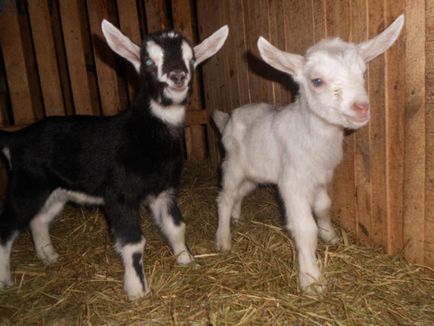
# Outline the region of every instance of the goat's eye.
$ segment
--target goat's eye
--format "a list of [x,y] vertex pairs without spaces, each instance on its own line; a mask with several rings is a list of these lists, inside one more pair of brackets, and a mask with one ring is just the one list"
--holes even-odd
[[148,66],[150,66],[154,64],[153,60],[149,58],[148,57],[145,61],[145,64]]
[[316,78],[311,80],[313,86],[317,88],[321,86],[322,86],[323,82],[320,78]]
[[191,65],[193,65],[197,62],[196,61],[193,57],[190,61]]

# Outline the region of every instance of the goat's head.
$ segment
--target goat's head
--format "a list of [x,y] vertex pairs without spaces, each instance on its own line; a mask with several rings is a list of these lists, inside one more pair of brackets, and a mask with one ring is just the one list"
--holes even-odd
[[286,73],[291,74],[300,87],[300,96],[305,98],[310,108],[319,116],[330,123],[347,128],[356,129],[361,127],[369,121],[370,114],[369,101],[365,86],[364,76],[368,62],[384,52],[397,40],[404,23],[404,18],[402,14],[385,30],[374,38],[359,44],[345,42],[338,38],[322,40],[307,50],[305,56],[284,52],[274,47],[261,36],[258,41],[258,47],[262,58],[273,67]]
[[115,27],[107,21],[103,19],[102,26],[102,30],[108,44],[112,50],[130,62],[141,76],[142,83],[145,83],[147,95],[162,106],[166,106],[174,104],[186,104],[192,89],[193,72],[197,65],[215,54],[223,45],[228,35],[228,27],[224,26],[199,44],[193,47],[187,39],[182,35],[174,31],[152,33],[144,38],[141,48],[124,35]]

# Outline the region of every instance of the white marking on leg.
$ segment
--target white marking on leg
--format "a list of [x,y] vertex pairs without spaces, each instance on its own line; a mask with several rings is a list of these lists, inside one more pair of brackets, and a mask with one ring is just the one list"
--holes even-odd
[[66,201],[61,191],[55,190],[50,195],[41,209],[35,216],[30,223],[30,227],[35,248],[38,257],[46,264],[50,264],[56,262],[59,256],[55,250],[52,244],[49,233],[49,226],[56,216],[63,208]]
[[120,255],[122,259],[124,267],[124,289],[128,296],[129,300],[136,300],[147,295],[150,291],[143,269],[142,268],[143,276],[143,285],[134,265],[133,255],[138,254],[142,257],[144,247],[145,243],[144,237],[141,241],[135,244],[128,244],[123,246],[118,243],[115,244],[115,249]]
[[234,223],[238,223],[240,218],[241,212],[241,207],[243,199],[246,196],[252,191],[254,190],[256,185],[252,182],[248,181],[244,181],[240,186],[238,189],[236,199],[235,199],[232,211],[232,219]]
[[10,152],[9,147],[4,147],[2,150],[3,153],[7,160],[9,165],[9,169],[12,169],[12,165],[11,156]]
[[11,286],[12,284],[10,269],[10,257],[12,246],[12,245],[18,234],[16,231],[15,233],[13,233],[10,239],[4,244],[0,244],[0,289],[6,287]]
[[159,226],[162,232],[166,237],[170,245],[177,260],[177,263],[183,265],[191,263],[194,260],[185,243],[185,225],[182,221],[179,225],[175,225],[174,218],[171,216],[170,211],[171,205],[175,205],[174,190],[169,190],[161,193],[155,198],[151,200],[149,206],[152,212],[155,223]]

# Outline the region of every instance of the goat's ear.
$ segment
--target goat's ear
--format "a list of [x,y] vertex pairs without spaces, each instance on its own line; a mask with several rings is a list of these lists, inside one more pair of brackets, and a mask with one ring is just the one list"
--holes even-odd
[[261,56],[264,61],[273,67],[281,71],[294,76],[294,77],[301,73],[303,67],[304,61],[303,56],[282,51],[270,44],[266,39],[261,36],[258,40],[257,45]]
[[104,19],[102,22],[101,26],[103,34],[110,48],[119,55],[127,60],[132,63],[136,71],[140,73],[140,47],[133,42],[126,36],[119,31],[116,27],[106,20]]
[[368,62],[384,52],[391,47],[398,37],[403,27],[404,23],[404,15],[400,15],[393,23],[380,34],[373,38],[357,45],[359,53],[366,63]]
[[196,61],[195,64],[195,68],[199,64],[212,56],[218,52],[224,44],[228,36],[229,30],[229,26],[225,25],[215,32],[210,36],[194,47],[194,52]]

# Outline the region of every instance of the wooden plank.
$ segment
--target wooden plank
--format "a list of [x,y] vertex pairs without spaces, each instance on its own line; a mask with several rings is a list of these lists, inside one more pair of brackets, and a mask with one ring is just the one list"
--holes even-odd
[[313,22],[314,42],[317,42],[326,37],[326,15],[325,10],[326,0],[312,0],[313,20]]
[[426,78],[425,82],[426,94],[426,115],[425,119],[426,125],[426,143],[425,147],[426,151],[426,164],[425,171],[426,175],[425,192],[425,220],[424,227],[425,231],[424,242],[424,264],[433,267],[434,265],[434,179],[434,98],[434,60],[431,59],[434,52],[434,1],[426,1],[426,15],[425,13],[426,26],[425,35],[426,39],[425,52],[426,58],[431,58],[426,61]]
[[13,110],[14,122],[18,124],[23,123],[30,123],[34,121],[36,117],[33,110],[34,108],[27,68],[23,40],[21,34],[16,5],[16,1],[8,0],[3,5],[3,9],[0,13],[0,41],[2,45],[2,49],[6,72],[10,98]]
[[[228,85],[225,85],[224,80],[220,71],[221,67],[224,66],[222,59],[222,52],[210,59],[200,67],[199,73],[202,72],[203,82],[204,97],[203,101],[211,114],[214,109],[229,110],[232,109],[227,106],[227,98],[223,99],[219,94],[226,92]],[[200,1],[196,3],[198,32],[200,41],[204,39],[213,33],[222,23],[219,18],[215,13],[219,12],[221,6],[230,5],[232,9],[234,6],[242,4],[240,0],[231,2],[215,1],[210,2]],[[217,167],[219,160],[218,135],[216,135],[214,127],[210,123],[206,129],[208,140],[208,150],[211,162],[214,167]],[[229,17],[228,19],[230,34],[233,35],[230,31],[234,28]],[[230,42],[233,40],[230,36],[226,42]],[[224,51],[229,44],[226,44],[221,51]],[[243,35],[238,38],[244,40]],[[235,71],[233,75],[238,77]],[[242,24],[242,20],[237,22]],[[218,92],[214,91],[218,88]]]
[[79,1],[74,0],[59,1],[63,34],[72,92],[75,112],[77,114],[89,114],[93,115],[99,113],[97,108],[93,107],[91,88],[86,69],[85,50],[83,40],[80,15],[82,11],[79,7]]
[[[348,230],[356,230],[356,208],[354,164],[354,134],[345,137],[344,142],[344,154],[342,162],[337,169],[333,184],[333,201],[332,211],[334,216],[340,221],[342,226]],[[347,1],[341,1],[339,2],[326,0],[326,32],[328,37],[340,37],[344,40],[348,41],[350,37],[351,25],[351,16],[350,3]]]
[[68,66],[64,44],[60,14],[60,10],[58,1],[54,1],[50,4],[52,5],[51,10],[51,21],[53,25],[53,34],[55,46],[56,55],[58,62],[58,67],[59,71],[64,103],[64,107],[67,115],[74,115],[74,106],[73,99],[68,70]]
[[406,98],[405,109],[405,144],[404,197],[403,233],[406,257],[419,264],[424,264],[425,207],[425,173],[426,169],[425,154],[425,70],[425,0],[416,0],[406,3],[406,23],[405,31],[406,35],[405,60],[405,94]]
[[114,9],[111,3],[106,0],[96,0],[92,1],[87,1],[90,28],[97,76],[99,92],[103,115],[113,115],[118,113],[127,104],[121,102],[118,80],[115,69],[116,67],[115,55],[106,43],[101,30],[101,23],[104,18],[112,22],[114,21]]
[[[354,226],[358,231],[357,236],[362,243],[369,243],[369,239],[366,234],[359,229],[357,229],[357,225],[364,225],[370,233],[371,227],[371,212],[372,194],[370,168],[369,145],[369,127],[365,127],[355,132],[354,137],[355,144],[354,151],[355,179],[356,195],[356,223]],[[359,43],[366,40],[368,36],[368,32],[367,23],[368,19],[367,14],[367,2],[364,0],[352,0],[351,5],[351,42]]]
[[65,115],[65,111],[61,85],[57,62],[56,52],[55,47],[51,22],[48,5],[48,1],[28,1],[28,8],[31,25],[31,28],[38,66],[40,83],[43,97],[44,108],[46,116],[59,115]]
[[[405,102],[405,37],[401,36],[395,43],[393,47],[386,52],[386,87],[387,91],[386,102],[386,159],[387,201],[388,210],[387,213],[387,239],[388,237],[387,250],[388,253],[396,253],[403,248],[403,203],[404,169],[404,158]],[[385,5],[385,20],[387,26],[391,23],[405,10],[405,0],[386,0]]]
[[[387,211],[386,188],[386,139],[385,122],[386,118],[385,111],[385,98],[386,94],[385,85],[385,60],[384,55],[380,55],[368,64],[368,85],[371,109],[371,117],[369,126],[370,134],[370,163],[372,196],[371,211],[372,209],[370,225],[368,228],[362,224],[358,224],[358,235],[367,232],[372,244],[386,248],[386,221]],[[372,38],[385,29],[384,16],[384,3],[378,1],[368,3],[368,37]]]
[[146,21],[147,29],[148,33],[164,30],[169,30],[170,26],[168,18],[168,11],[167,6],[165,0],[144,0],[146,16]]
[[[174,28],[179,31],[192,40],[193,44],[196,44],[195,36],[195,32],[193,29],[193,5],[192,0],[172,0],[172,12]],[[195,160],[202,160],[206,158],[205,131],[202,126],[195,126],[186,129],[185,134],[187,153],[188,159]],[[196,109],[201,107],[201,100],[199,82],[199,80],[196,75],[193,81],[193,94],[191,99],[191,103],[188,109],[191,110]]]
[[[285,7],[285,1],[283,0],[269,1],[269,16],[270,42],[277,47],[284,51],[288,50],[287,49],[286,35],[287,31],[285,17],[281,10]],[[273,93],[273,103],[278,106],[283,106],[288,105],[291,101],[292,96],[291,92],[293,83],[291,77],[284,73],[274,70],[272,75],[273,81],[272,87]]]
[[257,47],[257,41],[259,36],[262,36],[269,40],[270,39],[269,20],[269,11],[268,0],[259,0],[255,1],[243,0],[245,28],[245,34],[247,49],[247,58],[249,69],[249,73],[248,88],[250,92],[250,100],[253,102],[271,102],[273,98],[273,94],[272,83],[266,79],[272,68],[261,60],[259,54]]
[[[141,44],[141,40],[139,18],[137,10],[137,5],[136,0],[118,0],[117,4],[119,19],[119,23],[122,33],[129,37],[132,41],[139,45]],[[132,65],[124,61],[126,67],[127,73],[128,85],[129,103],[131,104],[133,101],[137,92],[139,81],[138,75]]]

